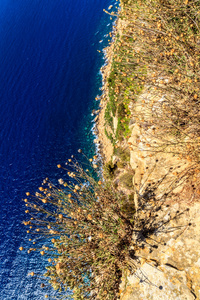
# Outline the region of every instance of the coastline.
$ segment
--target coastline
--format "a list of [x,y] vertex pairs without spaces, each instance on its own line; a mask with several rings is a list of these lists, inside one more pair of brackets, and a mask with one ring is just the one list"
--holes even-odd
[[112,65],[113,58],[114,54],[115,39],[117,34],[120,34],[122,31],[123,25],[121,20],[118,15],[116,22],[114,22],[113,29],[113,37],[112,41],[108,47],[104,48],[105,56],[105,64],[101,67],[100,71],[102,75],[102,90],[103,92],[101,98],[100,96],[99,112],[98,116],[95,122],[97,131],[97,138],[95,139],[95,143],[100,146],[100,152],[102,157],[103,163],[109,162],[112,158],[114,148],[111,142],[108,138],[105,133],[105,118],[104,120],[105,111],[109,98],[109,86],[107,80],[109,77]]
[[107,79],[109,76],[112,64],[114,41],[113,41],[110,46],[109,46],[103,50],[106,51],[105,57],[105,61],[106,61],[105,65],[101,67],[102,81],[102,90],[103,92],[101,98],[100,96],[99,113],[97,120],[96,119],[97,138],[95,141],[100,147],[100,152],[102,157],[103,163],[110,161],[113,153],[113,146],[111,142],[107,137],[105,133],[105,122],[104,118],[106,106],[108,101],[109,93],[109,89]]
[[[52,220],[44,223],[44,233],[55,234],[56,239],[51,240],[58,256],[46,275],[52,279],[51,284],[55,289],[65,283],[67,288],[72,286],[75,299],[93,298],[104,300],[128,300],[147,299],[161,300],[186,299],[200,299],[199,266],[199,238],[200,174],[199,167],[194,168],[190,163],[174,154],[174,141],[180,138],[180,132],[176,131],[167,136],[165,128],[158,126],[157,117],[164,116],[165,110],[165,92],[159,93],[157,88],[161,83],[159,75],[149,83],[153,67],[157,68],[157,65],[149,64],[146,72],[141,67],[142,61],[136,57],[134,52],[137,48],[137,55],[143,59],[143,54],[140,48],[141,42],[137,44],[132,43],[132,31],[122,19],[118,10],[118,17],[113,24],[112,41],[103,51],[105,64],[101,67],[102,83],[102,96],[95,99],[100,101],[98,110],[92,112],[94,126],[92,130],[95,136],[94,141],[98,155],[88,159],[96,170],[100,164],[100,180],[89,180],[89,176],[80,177],[72,172],[68,172],[69,177],[78,181],[76,185],[70,181],[70,186],[59,178],[58,183],[66,187],[67,195],[56,188],[55,194],[42,187],[38,188],[45,194],[35,194],[42,203],[54,203],[54,195],[58,195],[56,204],[60,210],[51,213],[55,218],[55,227],[58,231],[52,230]],[[117,76],[125,77],[120,90],[116,89]],[[38,225],[38,219],[31,218],[30,223],[25,220],[24,225]],[[129,30],[130,43],[118,41],[118,36],[122,41],[127,38],[127,30]],[[181,130],[186,125],[175,122],[175,128]],[[115,72],[116,68],[115,62],[122,62],[119,72]],[[168,146],[169,138],[171,142],[169,152],[161,145]],[[42,246],[41,256],[50,249]],[[29,206],[39,211],[39,206],[35,204]],[[116,110],[108,109],[111,102]],[[125,59],[119,61],[117,54]],[[153,84],[150,92],[148,84]],[[76,162],[73,166],[78,170]],[[134,69],[135,61],[138,67]],[[110,113],[110,119],[106,113]],[[190,147],[190,153],[194,149]],[[54,280],[56,275],[58,281]],[[110,133],[116,134],[114,137]],[[72,162],[71,158],[67,161]]]
[[[138,218],[145,218],[148,222],[152,222],[153,218],[157,218],[161,224],[166,217],[167,222],[162,224],[167,226],[168,222],[172,222],[175,228],[177,225],[186,226],[186,220],[191,227],[190,219],[197,223],[199,218],[196,211],[199,206],[199,197],[194,190],[197,188],[199,192],[199,185],[184,178],[185,174],[190,167],[191,158],[188,155],[187,160],[174,154],[173,152],[175,148],[170,148],[169,151],[155,151],[154,144],[158,143],[155,137],[155,129],[158,136],[162,142],[162,135],[166,135],[165,130],[158,124],[156,119],[150,120],[149,116],[152,116],[152,112],[158,109],[158,105],[165,96],[164,92],[159,93],[158,89],[160,81],[159,76],[155,82],[154,76],[156,73],[157,66],[153,60],[150,70],[147,67],[147,73],[140,71],[144,78],[140,78],[145,82],[138,81],[138,73],[132,75],[131,81],[135,81],[135,85],[141,85],[141,90],[132,92],[132,97],[136,92],[137,98],[137,104],[133,96],[129,106],[130,112],[130,120],[129,124],[130,134],[126,143],[120,145],[123,152],[128,147],[130,154],[130,159],[125,168],[118,167],[118,172],[114,179],[118,189],[123,191],[132,197]],[[167,274],[166,288],[168,300],[173,299],[180,295],[182,296],[182,292],[173,294],[171,283],[174,277],[174,269],[163,268],[163,265],[170,265],[172,260],[178,275],[180,270],[182,270],[184,279],[181,283],[191,299],[194,291],[196,296],[199,292],[196,286],[200,282],[193,276],[192,265],[196,264],[198,257],[190,245],[192,245],[191,236],[197,232],[192,227],[185,235],[189,241],[185,241],[180,232],[180,239],[183,246],[187,251],[172,251],[168,244],[173,245],[173,249],[179,249],[176,234],[167,235],[160,233],[159,238],[162,242],[160,254],[156,251],[157,245],[152,249],[146,247],[144,251],[140,249],[135,252],[139,258],[141,269],[148,275],[152,282],[156,282],[155,287],[146,288],[142,286],[134,274],[123,278],[120,287],[120,300],[129,300],[138,299],[145,294],[145,299],[149,299],[149,291],[151,292],[153,299],[157,299],[156,295],[159,295],[159,299],[166,299],[162,291],[162,284]],[[110,45],[104,49],[105,53],[105,65],[101,68],[102,78],[102,87],[103,93],[101,97],[99,107],[100,111],[96,121],[97,137],[96,141],[100,147],[100,151],[103,165],[108,162],[112,162],[114,147],[108,138],[105,133],[106,126],[104,117],[107,104],[109,100],[109,87],[108,80],[112,67],[116,37],[118,33],[120,37],[125,24],[118,15],[116,23],[114,27],[115,30],[113,39]],[[154,185],[157,199],[164,199],[162,207],[156,208],[156,201],[153,205],[155,206],[154,216],[147,211],[139,211],[140,206],[138,194],[141,198],[145,191],[153,192],[149,186]],[[123,187],[122,177],[128,176],[128,171],[131,178],[132,188],[132,193]],[[135,49],[128,49],[127,54],[134,50],[138,56],[137,63],[142,62],[141,46],[140,41],[135,44]],[[194,262],[188,261],[185,252],[194,255]],[[175,214],[180,211],[183,216],[176,220],[170,216]],[[155,260],[160,268],[157,273],[153,270]],[[183,262],[187,261],[187,269],[178,269]],[[149,93],[149,81],[145,77],[147,75],[153,88]],[[190,213],[184,214],[188,206],[192,206]],[[135,59],[129,55],[126,61],[127,63]],[[191,277],[190,286],[183,284]],[[169,183],[170,182],[172,189],[166,193]],[[168,192],[171,197],[165,198]],[[174,286],[176,289],[178,285],[174,282]],[[152,75],[152,68],[156,72]],[[170,140],[175,137],[173,133]],[[197,93],[194,98],[198,98]],[[130,31],[131,36],[134,33]],[[195,183],[198,177],[195,177]],[[152,269],[148,269],[150,265]],[[199,172],[198,167],[196,172]],[[159,290],[156,289],[156,284]]]

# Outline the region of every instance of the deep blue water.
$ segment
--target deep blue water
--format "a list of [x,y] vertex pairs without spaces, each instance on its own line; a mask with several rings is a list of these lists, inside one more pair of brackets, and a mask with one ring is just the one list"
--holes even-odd
[[39,274],[44,268],[44,258],[36,254],[32,255],[19,251],[20,246],[26,246],[28,235],[22,222],[26,217],[24,211],[25,207],[21,199],[25,197],[25,191],[35,191],[43,179],[48,176],[52,180],[61,177],[56,165],[65,161],[81,147],[88,155],[92,155],[95,149],[91,131],[92,109],[97,108],[98,103],[94,100],[99,91],[101,84],[100,67],[103,63],[103,55],[97,52],[109,43],[105,35],[111,30],[112,22],[109,16],[103,13],[103,9],[116,2],[113,0],[1,0],[0,5],[0,206],[0,299],[43,299],[47,291],[40,289],[41,277],[30,277],[26,275],[31,271]]

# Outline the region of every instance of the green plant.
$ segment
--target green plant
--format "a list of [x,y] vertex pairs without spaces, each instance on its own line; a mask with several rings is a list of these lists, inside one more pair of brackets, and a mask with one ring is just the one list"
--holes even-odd
[[123,169],[124,169],[124,168],[126,164],[125,162],[119,161],[117,163],[117,167]]
[[133,189],[133,172],[131,171],[129,172],[127,172],[120,176],[119,180],[121,184],[125,187],[129,189]]
[[109,133],[107,132],[106,127],[104,131],[106,136],[109,140],[110,140],[113,146],[115,145],[115,140],[113,136],[115,134]]
[[127,148],[115,147],[114,152],[114,154],[120,158],[122,162],[126,163],[130,161],[130,150]]
[[108,103],[106,107],[105,113],[104,117],[107,124],[113,129],[113,118],[111,110],[110,103]]

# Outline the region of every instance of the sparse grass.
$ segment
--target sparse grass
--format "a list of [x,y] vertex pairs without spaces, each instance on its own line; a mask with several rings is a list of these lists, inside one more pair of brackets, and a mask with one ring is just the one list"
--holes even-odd
[[118,161],[117,163],[117,167],[123,169],[126,165],[126,163],[121,161]]
[[[177,0],[163,1],[159,0],[155,1],[145,0],[138,1],[132,0],[127,1],[122,1],[123,10],[119,13],[119,17],[123,19],[127,24],[120,37],[116,39],[114,47],[114,54],[110,79],[111,82],[110,87],[111,102],[116,103],[114,111],[118,114],[118,124],[116,132],[116,138],[121,142],[129,136],[129,124],[128,120],[135,114],[133,112],[125,114],[121,112],[121,105],[128,105],[132,101],[137,104],[137,98],[144,90],[148,88],[149,97],[138,104],[145,108],[136,113],[135,116],[141,124],[148,120],[150,124],[154,124],[156,128],[154,135],[158,140],[157,145],[152,145],[147,150],[154,152],[168,152],[173,151],[178,156],[183,157],[192,162],[199,163],[200,159],[199,151],[200,147],[200,133],[199,129],[200,117],[199,96],[200,98],[200,54],[199,50],[200,36],[200,2],[191,0],[185,1]],[[156,106],[158,95],[165,97],[165,101]]]
[[104,117],[104,118],[105,119],[107,126],[108,124],[113,131],[113,118],[111,110],[110,103],[107,103],[107,104]]
[[[158,140],[157,145],[151,145],[147,150],[154,152],[168,152],[172,151],[181,158],[185,158],[192,162],[199,163],[199,143],[200,133],[199,129],[200,117],[199,113],[200,109],[199,105],[200,89],[200,55],[199,48],[200,34],[199,30],[200,26],[200,2],[191,0],[187,1],[155,1],[153,2],[149,0],[139,1],[130,0],[125,2],[123,8],[123,19],[127,19],[128,25],[124,31],[119,44],[121,57],[120,59],[121,63],[127,62],[126,74],[130,77],[132,70],[134,70],[133,84],[141,91],[141,87],[148,87],[148,91],[149,95],[139,104],[145,109],[140,109],[140,113],[136,112],[135,116],[141,124],[147,120],[157,128],[153,136]],[[129,99],[137,98],[137,91],[129,93]],[[163,102],[157,103],[159,95],[165,97]],[[132,40],[128,39],[131,35]],[[138,63],[137,67],[134,63]]]
[[115,138],[112,136],[115,134],[109,133],[107,131],[105,127],[105,133],[106,137],[110,140],[113,146],[115,145]]
[[120,141],[120,142],[124,140],[123,139],[128,137],[130,133],[129,124],[129,120],[125,119],[126,118],[119,117],[118,120],[116,132],[116,139]]
[[133,177],[134,173],[132,172],[128,172],[124,173],[124,174],[120,176],[119,180],[120,184],[126,188],[131,189],[133,189]]
[[130,161],[130,150],[127,148],[115,147],[114,152],[115,155],[119,157],[122,162],[126,163]]

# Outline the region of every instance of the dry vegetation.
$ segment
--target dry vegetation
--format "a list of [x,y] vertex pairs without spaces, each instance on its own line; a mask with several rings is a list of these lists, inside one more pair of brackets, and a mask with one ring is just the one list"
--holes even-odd
[[[145,239],[157,230],[162,230],[170,220],[166,222],[158,220],[158,211],[175,198],[173,192],[180,182],[193,178],[197,187],[199,178],[200,116],[200,46],[199,20],[200,16],[200,1],[161,0],[147,1],[122,0],[119,17],[126,25],[121,35],[117,34],[114,43],[114,55],[109,80],[109,98],[104,121],[113,129],[110,138],[115,148],[115,154],[120,159],[115,165],[111,162],[105,166],[106,180],[100,178],[82,167],[75,158],[70,158],[65,167],[69,180],[60,179],[58,188],[46,179],[34,195],[27,194],[28,198],[24,199],[27,208],[26,212],[31,217],[23,223],[30,228],[30,232],[46,239],[45,244],[38,250],[36,245],[28,250],[29,254],[36,249],[48,257],[49,264],[45,275],[55,289],[73,291],[65,298],[70,299],[89,299],[114,300],[119,297],[119,284],[122,273],[133,272],[138,268],[139,260],[134,254],[137,249],[145,245]],[[122,147],[130,135],[130,125],[135,121],[140,127],[145,126],[147,134],[145,148],[150,158],[157,153],[171,153],[180,159],[185,159],[190,164],[187,170],[177,171],[169,167],[168,174],[149,184],[148,178],[158,164],[145,170],[146,179],[140,187],[132,185],[127,169],[121,179],[124,185],[137,194],[139,190],[144,191],[138,195],[136,210],[133,197],[117,189],[112,181],[115,176],[116,169],[128,167],[129,151],[124,152]],[[94,158],[89,160],[94,171],[99,170]],[[114,116],[119,120],[115,131],[113,127]],[[137,145],[129,144],[131,150],[137,149]],[[161,188],[164,180],[168,182],[167,187]],[[132,239],[133,233],[136,238]],[[155,242],[152,247],[156,247]]]
[[[200,134],[199,130],[200,114],[199,104],[200,96],[200,36],[199,31],[200,1],[123,1],[124,5],[120,17],[127,25],[121,36],[115,39],[115,53],[111,72],[108,80],[110,88],[110,99],[108,103],[106,117],[107,122],[111,123],[113,116],[118,115],[118,122],[117,133],[112,135],[114,140],[121,140],[129,135],[129,120],[134,117],[141,127],[144,123],[148,127],[153,127],[150,138],[154,138],[154,145],[147,143],[148,151],[153,152],[174,152],[177,156],[186,158],[190,161],[199,163]],[[135,106],[139,105],[145,108],[140,109],[140,114],[129,109],[130,102],[134,102]],[[137,103],[138,95],[143,94],[142,102]]]
[[[58,179],[59,187],[55,186],[46,178],[35,194],[26,193],[27,197],[24,201],[27,208],[25,212],[30,216],[23,224],[28,227],[27,231],[33,238],[34,246],[26,249],[30,253],[37,250],[48,259],[47,271],[44,275],[52,287],[60,292],[64,291],[69,294],[61,297],[68,299],[102,299],[113,300],[119,297],[119,285],[122,274],[135,272],[139,265],[139,258],[134,255],[137,250],[144,247],[146,238],[151,236],[152,232],[161,230],[171,221],[160,221],[158,217],[158,211],[165,206],[165,202],[173,197],[173,189],[178,184],[178,180],[172,181],[165,190],[157,192],[164,178],[149,184],[147,180],[143,185],[143,193],[139,200],[139,209],[135,210],[134,201],[128,195],[116,189],[110,181],[96,180],[94,170],[99,170],[95,162],[96,157],[89,160],[88,168],[93,169],[91,175],[88,169],[84,170],[74,157],[68,160],[64,167],[58,164],[58,168],[63,168],[68,174],[68,180]],[[45,237],[45,242],[41,244],[40,239]],[[170,170],[165,177],[170,176],[172,171]],[[42,285],[48,289],[48,282]],[[33,270],[29,275],[36,275]],[[158,247],[153,243],[152,248]],[[153,168],[147,172],[152,173]],[[134,233],[135,239],[131,239]],[[19,250],[25,250],[21,246]]]

